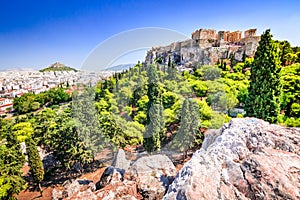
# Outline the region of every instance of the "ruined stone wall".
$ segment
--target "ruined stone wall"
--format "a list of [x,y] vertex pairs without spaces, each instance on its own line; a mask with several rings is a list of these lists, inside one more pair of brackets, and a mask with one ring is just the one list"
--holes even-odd
[[217,35],[216,30],[210,29],[199,29],[192,33],[192,39],[197,40],[217,40]]
[[204,65],[215,65],[219,59],[229,59],[232,54],[237,61],[242,61],[244,54],[249,57],[253,57],[254,55],[260,39],[260,36],[256,36],[256,29],[249,29],[244,32],[244,38],[242,38],[242,31],[236,31],[232,32],[228,31],[219,31],[217,34],[215,30],[207,29],[199,29],[192,33],[192,39],[187,40],[180,42],[176,42],[164,47],[156,47],[151,49],[147,54],[146,58],[146,62],[154,62],[156,58],[161,58],[163,64],[167,64],[170,57],[173,62],[177,64],[185,67],[194,66],[195,64]]
[[229,32],[227,36],[227,40],[226,41],[231,42],[235,43],[233,42],[239,42],[241,40],[242,32],[240,31],[235,31],[233,32]]
[[246,30],[244,33],[244,36],[245,38],[254,37],[256,36],[256,33],[257,29],[248,29],[250,30]]

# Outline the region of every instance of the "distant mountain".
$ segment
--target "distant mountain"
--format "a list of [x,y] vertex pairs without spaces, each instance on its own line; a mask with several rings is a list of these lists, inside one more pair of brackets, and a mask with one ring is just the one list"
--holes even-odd
[[121,71],[126,70],[136,65],[137,64],[121,64],[111,67],[105,69],[105,71]]
[[73,71],[77,72],[78,70],[75,69],[67,66],[61,63],[57,62],[53,64],[46,68],[39,70],[41,72],[57,71]]

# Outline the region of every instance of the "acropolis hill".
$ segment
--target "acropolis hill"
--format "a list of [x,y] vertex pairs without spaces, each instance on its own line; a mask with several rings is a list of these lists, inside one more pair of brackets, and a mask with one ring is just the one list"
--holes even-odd
[[175,64],[180,65],[185,67],[189,67],[197,65],[213,65],[222,59],[228,59],[233,58],[237,61],[242,61],[244,57],[253,57],[259,42],[261,36],[256,36],[256,29],[250,29],[245,31],[242,38],[242,31],[237,30],[233,32],[227,31],[218,31],[211,29],[200,29],[195,31],[191,35],[191,39],[179,42],[175,42],[167,46],[159,47],[154,47],[147,52],[146,62],[152,62],[157,61],[163,64],[167,64],[169,57]]

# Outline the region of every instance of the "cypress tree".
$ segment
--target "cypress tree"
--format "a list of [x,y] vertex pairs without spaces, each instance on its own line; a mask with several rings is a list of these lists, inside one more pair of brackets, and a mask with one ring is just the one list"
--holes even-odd
[[280,110],[279,98],[281,90],[280,82],[279,78],[280,66],[279,49],[277,44],[272,40],[272,36],[269,29],[262,34],[260,42],[254,57],[254,61],[251,65],[251,71],[249,93],[248,97],[246,100],[245,109],[247,113],[247,116],[257,117],[258,118],[263,119],[272,123],[275,123]]
[[149,100],[148,104],[147,105],[147,123],[146,132],[144,135],[144,145],[145,149],[149,152],[152,152],[158,150],[159,152],[161,145],[161,139],[163,132],[164,125],[163,114],[163,109],[161,99],[161,94],[158,83],[159,79],[155,66],[151,65],[147,68],[148,82],[148,89],[147,93]]
[[30,167],[30,172],[32,177],[34,181],[38,186],[40,192],[42,197],[42,192],[41,183],[44,178],[44,169],[43,164],[40,157],[36,144],[31,137],[28,137],[25,142],[26,144],[26,149],[28,157],[28,163]]
[[198,144],[202,142],[198,140],[199,126],[199,122],[200,118],[199,113],[199,108],[198,104],[194,101],[193,101],[188,98],[186,98],[183,103],[181,111],[181,117],[180,126],[178,131],[172,142],[172,146],[171,147],[174,151],[178,151],[183,152],[185,156],[189,148],[193,146],[195,143]]

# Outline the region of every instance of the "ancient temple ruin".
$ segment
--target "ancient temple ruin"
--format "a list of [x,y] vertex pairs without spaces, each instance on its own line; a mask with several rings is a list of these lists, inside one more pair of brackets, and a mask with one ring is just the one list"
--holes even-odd
[[153,62],[159,59],[164,65],[168,61],[168,57],[170,57],[172,61],[178,65],[187,66],[198,64],[203,65],[212,65],[216,64],[218,60],[223,59],[228,59],[231,57],[238,61],[242,61],[243,57],[253,57],[257,48],[260,37],[256,35],[257,29],[251,29],[244,31],[244,35],[241,30],[232,31],[218,31],[211,29],[201,29],[194,31],[191,35],[191,39],[179,42],[176,42],[164,47],[153,47],[147,54],[146,58],[146,62]]

